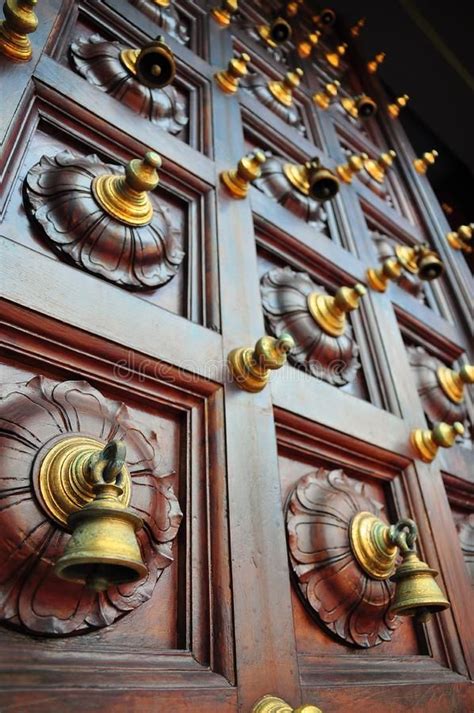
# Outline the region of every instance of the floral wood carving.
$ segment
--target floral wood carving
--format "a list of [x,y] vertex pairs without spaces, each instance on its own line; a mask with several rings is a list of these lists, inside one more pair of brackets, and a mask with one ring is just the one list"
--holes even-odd
[[[126,405],[105,398],[85,381],[56,382],[39,376],[26,383],[3,386],[1,394],[0,445],[0,619],[29,632],[46,635],[61,635],[81,633],[109,625],[150,598],[164,569],[173,563],[172,545],[178,531],[182,514],[171,483],[171,474],[160,474],[158,470],[160,458],[156,433],[131,422]],[[113,438],[123,439],[127,452],[127,465],[133,483],[130,507],[143,518],[144,526],[137,534],[148,573],[147,578],[134,583],[110,588],[105,592],[96,593],[79,584],[56,578],[52,567],[71,536],[45,514],[33,492],[34,461],[39,449],[59,436],[79,433],[94,437],[105,443]]]
[[48,244],[79,267],[96,274],[118,285],[135,289],[146,289],[155,288],[169,281],[177,272],[184,257],[179,232],[173,228],[164,208],[160,206],[153,193],[151,197],[154,213],[151,222],[141,226],[126,225],[110,215],[99,205],[94,196],[91,187],[94,178],[103,174],[123,175],[123,167],[104,163],[95,155],[79,157],[66,150],[51,157],[43,156],[40,161],[30,169],[25,180],[25,195],[27,208],[34,222],[38,223],[44,231]]
[[293,213],[298,217],[315,226],[318,231],[328,234],[327,223],[327,214],[321,203],[297,190],[290,182],[283,171],[283,165],[287,163],[284,159],[272,156],[267,150],[267,160],[261,167],[261,177],[254,181],[253,185],[266,195],[275,200]]
[[276,99],[269,89],[267,80],[256,73],[253,73],[241,80],[241,85],[261,103],[268,108],[286,123],[297,129],[302,135],[306,135],[306,130],[301,118],[300,113],[293,102],[290,106],[286,106]]
[[120,53],[128,47],[118,42],[109,42],[95,34],[88,37],[78,37],[70,46],[71,61],[76,70],[92,85],[112,96],[141,116],[149,120],[171,134],[179,134],[189,121],[185,113],[185,105],[171,85],[160,89],[147,87],[137,80],[126,68],[120,59]]
[[[421,302],[425,302],[424,286],[417,274],[406,269],[404,269],[396,282],[400,287],[414,296]],[[377,231],[371,231],[371,237],[375,244],[378,254],[380,263],[382,263],[388,258],[396,257],[395,247],[400,244],[397,240]]]
[[308,296],[313,292],[327,293],[324,288],[314,283],[308,274],[294,271],[289,267],[273,269],[262,277],[261,284],[262,303],[266,319],[270,330],[277,338],[287,331],[293,338],[296,345],[288,355],[289,361],[307,372],[336,386],[342,386],[352,381],[361,365],[358,359],[359,349],[353,338],[351,327],[347,325],[344,334],[336,338],[324,332],[312,316],[308,306]]
[[457,520],[456,527],[458,533],[460,544],[472,584],[474,585],[474,513],[470,513]]
[[177,11],[172,3],[167,7],[161,7],[152,0],[130,0],[131,4],[148,17],[166,32],[173,37],[179,42],[184,45],[188,44],[190,39],[186,27],[182,22]]
[[388,612],[393,597],[394,587],[390,580],[372,580],[359,566],[351,550],[349,528],[352,518],[360,511],[372,512],[380,517],[381,505],[365,495],[363,484],[348,478],[341,470],[330,471],[320,468],[299,479],[288,500],[286,514],[286,521],[290,561],[298,593],[310,615],[346,644],[364,648],[372,647],[391,639],[392,633],[400,624],[400,619]]
[[469,433],[469,427],[468,412],[465,401],[457,403],[448,398],[441,386],[437,373],[438,369],[446,366],[443,362],[426,352],[424,348],[419,346],[409,346],[407,348],[410,364],[416,379],[417,387],[424,411],[431,424],[441,421],[451,424],[458,420],[465,425],[465,434]]

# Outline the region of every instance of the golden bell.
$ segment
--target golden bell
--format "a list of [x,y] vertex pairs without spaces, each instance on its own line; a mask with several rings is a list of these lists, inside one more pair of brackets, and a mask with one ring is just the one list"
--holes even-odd
[[425,622],[435,613],[445,610],[450,606],[448,601],[435,581],[438,572],[419,559],[414,551],[403,552],[403,560],[390,580],[396,581],[395,597],[390,608],[393,613],[402,616],[416,616],[418,620]]
[[315,25],[321,27],[331,27],[335,22],[336,18],[336,14],[333,10],[329,8],[325,8],[317,15],[312,17],[312,20]]
[[273,47],[284,43],[289,40],[292,34],[292,29],[290,25],[284,17],[279,16],[269,25],[263,25],[258,27],[257,30],[261,38],[269,45]]
[[57,576],[67,580],[81,583],[96,591],[104,591],[111,586],[136,581],[146,576],[147,569],[142,559],[139,545],[135,534],[142,526],[142,520],[124,505],[120,499],[124,491],[122,486],[128,473],[124,469],[125,447],[122,442],[112,441],[102,450],[88,455],[86,459],[82,456],[78,457],[87,481],[91,483],[94,499],[86,505],[70,514],[67,523],[72,535],[63,554],[56,563],[55,570]]
[[375,101],[365,94],[363,94],[356,97],[344,97],[341,101],[341,105],[344,109],[352,118],[366,120],[372,117],[377,111],[377,105]]
[[320,164],[319,160],[312,160],[311,167],[308,172],[309,190],[309,195],[316,200],[322,202],[332,199],[339,192],[339,181],[335,175],[328,169]]
[[138,54],[135,61],[135,70],[137,78],[144,85],[151,88],[161,88],[170,84],[174,79],[176,72],[176,66],[173,53],[165,42],[163,37],[159,36],[158,38],[145,45]]
[[417,260],[418,270],[418,275],[422,281],[431,281],[439,277],[444,272],[444,267],[442,262],[436,252],[432,251],[428,246],[424,245],[419,247]]

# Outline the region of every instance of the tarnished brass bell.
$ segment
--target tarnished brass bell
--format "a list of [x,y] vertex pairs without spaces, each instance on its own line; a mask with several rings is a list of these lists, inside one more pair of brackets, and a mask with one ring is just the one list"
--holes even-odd
[[425,622],[434,614],[449,608],[449,603],[435,580],[438,572],[419,559],[415,551],[402,552],[403,560],[391,578],[396,584],[395,597],[390,608],[393,613],[402,616],[414,616],[420,621]]
[[32,56],[32,46],[28,34],[33,33],[37,28],[39,22],[34,10],[38,0],[6,0],[3,7],[5,19],[0,22],[0,52],[8,58],[12,60],[21,62],[30,60]]
[[156,39],[146,44],[141,50],[135,49],[126,49],[121,52],[120,58],[125,67],[144,85],[151,88],[161,88],[170,84],[174,79],[176,72],[176,66],[174,56],[172,52],[164,40],[163,36],[158,36]]
[[96,591],[104,591],[111,586],[136,581],[146,576],[147,569],[143,562],[135,532],[142,527],[142,520],[122,503],[119,498],[123,493],[123,481],[129,474],[124,470],[125,456],[125,445],[119,441],[111,441],[104,449],[88,456],[82,468],[86,478],[92,485],[94,500],[68,516],[68,527],[73,532],[64,552],[55,564],[55,573],[60,577],[67,580],[82,583]]
[[366,120],[372,117],[377,111],[377,105],[375,101],[365,94],[363,94],[356,97],[344,97],[341,101],[341,105],[344,109],[352,118]]
[[284,43],[289,40],[292,34],[292,29],[287,20],[284,17],[280,16],[274,19],[270,25],[262,25],[257,28],[257,31],[261,38],[270,46],[274,47]]

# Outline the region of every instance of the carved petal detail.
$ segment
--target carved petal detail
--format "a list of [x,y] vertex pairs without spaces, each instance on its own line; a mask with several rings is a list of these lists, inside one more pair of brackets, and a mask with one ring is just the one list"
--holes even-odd
[[283,172],[283,165],[287,162],[283,159],[270,156],[261,168],[261,177],[254,181],[253,185],[267,195],[275,200],[300,218],[315,226],[318,231],[327,233],[326,221],[328,216],[322,205],[310,197],[305,195],[293,187]]
[[331,471],[321,468],[307,474],[298,480],[288,500],[286,515],[286,522],[291,565],[298,591],[306,608],[314,618],[346,643],[365,648],[372,647],[390,639],[393,631],[400,625],[400,620],[389,612],[394,589],[391,581],[373,580],[360,568],[351,551],[349,536],[349,525],[354,515],[361,511],[370,511],[380,516],[381,504],[366,496],[362,484],[349,478],[340,470]]
[[432,424],[441,421],[452,423],[457,420],[465,424],[468,433],[468,413],[465,402],[457,404],[449,399],[440,386],[437,376],[438,368],[446,366],[443,362],[427,353],[424,347],[407,347],[410,364],[416,379],[418,392],[422,402],[425,413]]
[[130,3],[183,45],[187,45],[190,39],[185,26],[182,22],[177,11],[172,3],[166,8],[161,7],[151,0],[130,0]]
[[[417,274],[413,274],[404,269],[396,282],[399,286],[411,294],[422,302],[425,302],[424,287],[423,283],[420,279]],[[375,244],[379,257],[380,263],[384,262],[387,258],[396,257],[395,247],[400,244],[395,239],[375,231],[371,231],[371,237]]]
[[144,86],[127,71],[120,60],[120,52],[127,47],[117,42],[104,41],[98,34],[87,37],[79,37],[70,46],[71,59],[75,68],[89,83],[116,98],[135,112],[149,120],[171,134],[179,134],[188,121],[185,111],[185,107],[173,86],[168,86],[161,89],[154,89]]
[[341,386],[353,381],[360,366],[358,358],[359,349],[353,338],[351,327],[347,324],[345,333],[339,337],[330,336],[323,331],[311,315],[307,303],[307,296],[314,291],[327,294],[324,288],[315,284],[307,274],[293,271],[290,267],[272,269],[261,278],[261,291],[263,308],[270,330],[278,338],[284,332],[289,332],[297,344],[288,355],[290,362],[311,374],[334,385]]
[[286,123],[297,129],[302,135],[306,135],[306,130],[301,120],[300,113],[295,105],[287,106],[276,100],[268,88],[266,79],[255,73],[245,78],[241,81],[241,85],[261,103],[268,108]]
[[104,163],[95,155],[78,157],[66,150],[52,157],[43,156],[40,161],[30,169],[25,180],[25,199],[33,219],[41,225],[51,246],[80,267],[122,286],[137,289],[146,289],[157,287],[167,282],[177,273],[184,256],[178,231],[173,228],[164,210],[158,203],[154,195],[150,195],[154,209],[154,217],[148,225],[140,226],[125,225],[105,212],[96,201],[92,193],[91,185],[94,177],[105,174],[123,175],[123,167]]
[[[171,474],[159,474],[157,470],[160,459],[156,434],[131,421],[125,405],[105,398],[85,381],[56,382],[42,377],[35,377],[27,383],[4,386],[1,393],[0,442],[0,619],[30,632],[52,635],[88,632],[91,628],[106,626],[149,599],[163,570],[173,562],[172,544],[183,516],[171,483]],[[81,432],[105,442],[114,438],[123,439],[127,449],[127,466],[133,482],[131,506],[142,518],[145,526],[138,534],[144,560],[150,573],[146,579],[97,594],[76,583],[59,580],[54,573],[53,565],[62,552],[70,536],[45,515],[34,496],[31,475],[33,461],[39,449],[53,437]]]

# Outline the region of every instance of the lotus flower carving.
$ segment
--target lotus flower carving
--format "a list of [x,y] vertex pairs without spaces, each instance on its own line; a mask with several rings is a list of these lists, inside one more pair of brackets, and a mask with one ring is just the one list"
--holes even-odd
[[123,167],[104,163],[95,155],[80,157],[64,151],[51,157],[43,156],[39,162],[30,169],[25,180],[25,198],[27,207],[34,222],[40,225],[50,246],[78,266],[118,285],[135,289],[148,289],[155,288],[169,281],[177,272],[184,257],[179,232],[172,226],[166,209],[160,206],[154,194],[150,195],[154,211],[152,221],[145,225],[137,226],[127,225],[107,213],[96,200],[92,191],[92,183],[95,177],[103,175],[123,175]]
[[[173,561],[172,546],[183,515],[173,489],[173,474],[159,472],[160,456],[156,434],[131,420],[126,405],[105,398],[85,381],[57,382],[38,376],[27,383],[1,387],[0,445],[0,619],[25,631],[46,635],[62,635],[87,632],[92,629],[109,625],[150,598],[162,573]],[[61,436],[76,435],[80,433],[94,437],[105,443],[113,438],[122,439],[126,445],[127,465],[133,483],[130,507],[144,520],[144,526],[137,534],[149,575],[139,582],[109,588],[106,592],[96,593],[79,584],[58,579],[53,570],[54,563],[63,552],[70,535],[46,515],[35,496],[35,457],[42,447]]]
[[321,468],[303,476],[297,482],[289,497],[286,512],[286,523],[291,566],[298,593],[311,616],[339,639],[348,644],[363,648],[369,648],[391,639],[393,631],[399,626],[400,620],[389,612],[394,590],[393,584],[388,580],[372,580],[360,567],[351,550],[349,528],[352,518],[360,511],[372,512],[380,517],[381,505],[365,494],[363,484],[347,477],[341,469],[331,471]]
[[336,338],[324,332],[312,316],[308,306],[308,296],[314,292],[326,293],[324,288],[315,284],[308,274],[293,271],[290,267],[274,269],[264,275],[261,281],[261,293],[264,312],[270,330],[277,338],[286,332],[292,335],[296,345],[287,356],[290,362],[314,376],[337,386],[342,386],[353,381],[360,366],[358,358],[359,350],[353,338],[351,327],[347,325],[344,334]]
[[171,134],[179,134],[188,122],[183,101],[179,97],[173,86],[167,86],[160,89],[147,87],[138,81],[125,67],[120,59],[120,53],[128,47],[118,42],[110,42],[103,39],[97,33],[88,37],[79,37],[70,45],[70,56],[74,67],[90,84],[112,96],[141,116],[149,120]]

